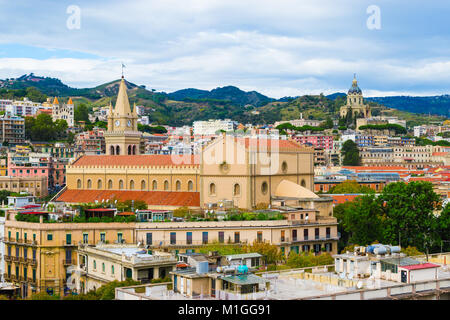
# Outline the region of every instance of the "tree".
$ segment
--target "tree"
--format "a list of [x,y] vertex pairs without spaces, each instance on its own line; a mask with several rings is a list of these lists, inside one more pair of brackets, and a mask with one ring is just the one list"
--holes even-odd
[[334,127],[333,120],[328,116],[325,121],[320,124],[320,127],[326,129],[332,129]]
[[63,119],[57,119],[54,124],[57,138],[63,138],[67,137],[67,131],[66,133],[68,126],[67,121]]
[[359,154],[359,151],[357,146],[356,143],[351,140],[346,140],[343,145],[341,151],[344,157],[343,161],[343,165],[352,166],[359,166],[361,162]]
[[[432,183],[421,181],[407,183],[399,182],[388,184],[377,199],[383,215],[383,221],[384,239],[389,243],[400,243],[401,246],[415,246],[421,251],[425,250],[427,252],[435,242],[439,240],[438,227],[438,218],[434,215],[434,211],[439,209],[440,197],[433,190]],[[445,211],[441,225],[445,228],[447,221]]]
[[244,251],[248,253],[256,252],[264,256],[265,260],[267,264],[273,264],[282,259],[282,254],[279,250],[277,246],[266,242],[258,242],[256,241],[252,243],[254,244],[244,246]]
[[75,122],[78,122],[83,121],[87,124],[88,124],[90,123],[89,118],[89,108],[83,103],[81,103],[81,104],[76,107],[75,106],[74,114],[74,118]]
[[50,141],[56,139],[56,129],[51,116],[45,113],[42,113],[37,116],[32,128],[31,129],[31,139],[35,141]]
[[375,241],[383,241],[383,232],[381,209],[378,202],[375,200],[375,196],[373,195],[366,195],[358,197],[346,207],[341,221],[343,229],[349,234],[348,242],[354,244],[367,245],[372,243]]

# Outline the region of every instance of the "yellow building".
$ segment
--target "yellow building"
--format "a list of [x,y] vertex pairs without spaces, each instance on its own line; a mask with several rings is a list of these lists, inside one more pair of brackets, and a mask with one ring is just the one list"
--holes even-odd
[[94,245],[100,242],[116,243],[119,239],[127,243],[135,243],[135,223],[33,223],[14,220],[15,211],[9,213],[5,223],[5,231],[3,241],[5,245],[5,271],[4,280],[19,285],[23,296],[28,296],[32,293],[43,290],[57,294],[62,293],[63,288],[74,286],[74,283],[67,283],[71,278],[74,267],[77,263],[77,244],[85,244]]
[[144,200],[150,209],[173,209],[183,206],[194,208],[204,208],[223,200],[231,200],[236,207],[250,209],[260,204],[270,204],[271,198],[279,183],[284,180],[291,181],[312,190],[313,186],[313,175],[314,149],[303,146],[294,141],[268,138],[260,138],[256,136],[232,136],[224,134],[203,148],[199,155],[139,155],[138,146],[140,135],[136,130],[136,113],[130,111],[124,78],[122,79],[115,109],[110,108],[110,114],[108,120],[108,130],[105,135],[107,155],[83,156],[66,167],[67,188],[55,200],[70,203],[81,203],[111,200]]
[[353,118],[371,118],[371,110],[369,105],[364,104],[363,98],[362,91],[358,86],[357,81],[355,76],[352,82],[352,86],[349,90],[347,96],[347,105],[340,107],[340,117],[342,118],[346,117],[351,110]]

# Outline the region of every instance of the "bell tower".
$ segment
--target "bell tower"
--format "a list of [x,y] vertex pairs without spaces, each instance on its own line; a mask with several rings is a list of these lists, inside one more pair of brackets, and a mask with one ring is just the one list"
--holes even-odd
[[108,127],[105,134],[106,152],[107,155],[139,155],[139,150],[140,142],[142,134],[137,130],[137,122],[138,118],[135,105],[132,112],[129,103],[125,81],[123,76],[122,76],[117,97],[117,99],[114,110],[111,103],[110,103],[108,115]]

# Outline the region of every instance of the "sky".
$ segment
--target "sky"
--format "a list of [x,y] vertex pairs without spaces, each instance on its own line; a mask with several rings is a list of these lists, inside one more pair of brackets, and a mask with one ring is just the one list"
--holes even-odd
[[120,78],[122,62],[125,66],[124,73],[128,81],[159,91],[170,92],[185,88],[212,89],[232,84],[246,91],[255,90],[273,98],[324,93],[347,92],[355,72],[364,96],[414,95],[421,96],[449,93],[450,81],[450,2],[445,0],[398,0],[394,1],[370,0],[131,0],[124,1],[106,0],[87,1],[83,0],[46,0],[20,1],[0,0],[0,79],[14,78],[27,73],[58,78],[68,85],[80,88],[96,86]]

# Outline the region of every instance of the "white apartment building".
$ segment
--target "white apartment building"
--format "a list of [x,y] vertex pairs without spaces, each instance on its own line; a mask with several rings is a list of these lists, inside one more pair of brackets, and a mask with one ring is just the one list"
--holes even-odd
[[217,131],[223,130],[227,132],[232,131],[234,130],[235,126],[235,122],[229,119],[221,120],[215,120],[211,119],[207,121],[195,121],[193,124],[193,131],[194,135],[212,135],[216,134]]
[[163,278],[167,277],[171,271],[175,269],[177,261],[174,255],[165,252],[151,251],[136,245],[114,244],[99,244],[94,247],[83,245],[78,246],[78,263],[75,282],[77,291],[83,293],[94,290],[107,283],[115,280],[120,281],[131,279],[145,283],[149,283],[152,279]]
[[427,131],[425,126],[414,126],[414,136],[416,137],[420,137],[426,134],[426,130]]
[[443,148],[439,146],[433,146],[430,145],[426,146],[395,146],[373,147],[366,147],[361,149],[360,154],[363,165],[379,164],[386,163],[397,163],[402,164],[413,163],[436,164],[436,160],[440,159],[434,155],[443,153]]

